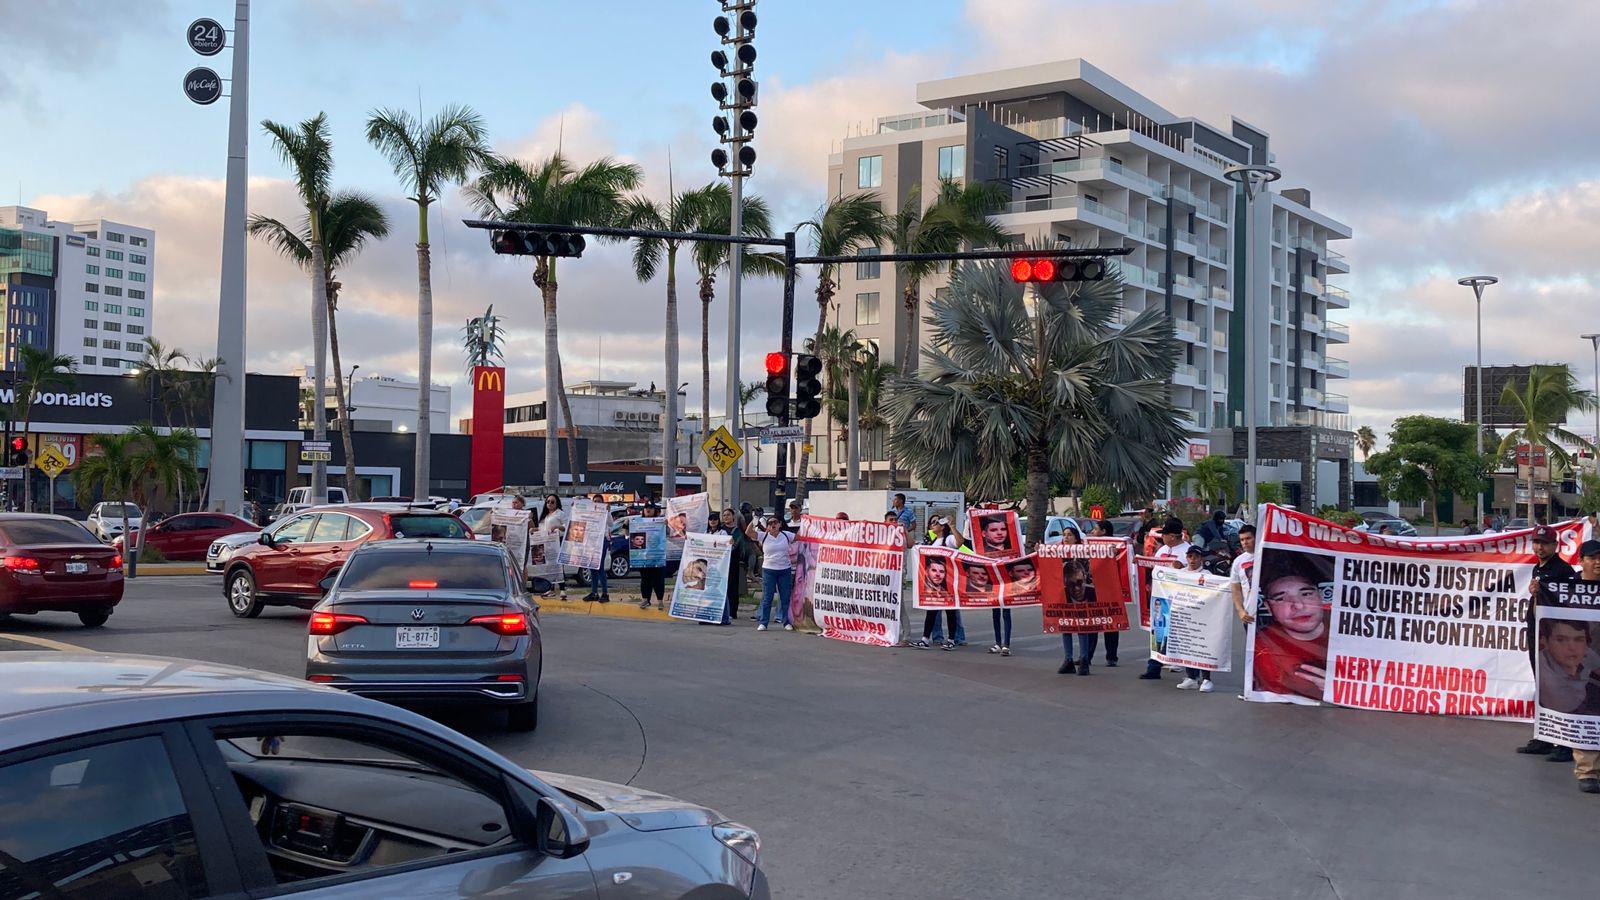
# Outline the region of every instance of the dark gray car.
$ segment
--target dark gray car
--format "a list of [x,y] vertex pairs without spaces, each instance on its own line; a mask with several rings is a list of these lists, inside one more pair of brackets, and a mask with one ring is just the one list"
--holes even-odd
[[0,897],[150,897],[265,896],[288,892],[315,898],[381,897],[768,898],[756,833],[708,809],[630,787],[530,772],[448,728],[411,712],[285,677],[195,661],[138,656],[10,652],[0,658]]
[[536,603],[526,594],[520,568],[502,544],[469,540],[405,539],[365,543],[352,552],[314,610],[308,628],[306,679],[365,695],[396,700],[436,700],[477,702],[506,708],[510,727],[525,731],[536,727],[542,647]]

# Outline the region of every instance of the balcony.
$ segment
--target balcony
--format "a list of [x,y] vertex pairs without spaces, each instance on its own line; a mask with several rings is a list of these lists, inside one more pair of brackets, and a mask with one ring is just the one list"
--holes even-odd
[[1134,237],[1143,239],[1164,246],[1166,232],[1164,228],[1138,219],[1130,219],[1128,227],[1130,234]]
[[1315,295],[1321,295],[1325,289],[1323,282],[1318,278],[1311,276],[1301,278],[1301,290],[1305,293]]
[[1325,328],[1325,334],[1328,342],[1348,343],[1350,339],[1350,333],[1348,327],[1341,323],[1327,321]]
[[1231,310],[1233,307],[1233,303],[1230,292],[1226,288],[1214,286],[1210,288],[1209,295],[1210,299],[1217,305]]
[[1202,329],[1195,323],[1186,319],[1174,318],[1174,329],[1177,335],[1193,343],[1200,344],[1202,337]]
[[1211,333],[1212,337],[1212,341],[1211,345],[1214,349],[1223,350],[1227,348],[1228,344],[1228,337],[1226,332],[1219,330],[1213,330]]
[[1228,375],[1224,372],[1217,372],[1212,374],[1211,383],[1211,390],[1215,393],[1220,393],[1225,394],[1228,389]]
[[947,109],[942,111],[934,112],[923,111],[899,115],[879,117],[876,121],[878,133],[906,131],[959,123],[966,121],[965,115],[959,110]]
[[1162,280],[1161,273],[1129,263],[1118,263],[1125,285],[1159,290],[1162,286]]
[[1321,333],[1324,329],[1324,322],[1322,318],[1315,314],[1307,313],[1302,315],[1301,320],[1301,326],[1302,330],[1313,333]]
[[1004,207],[1003,214],[1010,214],[1065,209],[1075,209],[1111,220],[1123,226],[1128,226],[1131,222],[1126,214],[1105,206],[1097,201],[1077,195],[1046,197],[1013,201]]
[[1198,299],[1203,295],[1205,290],[1195,278],[1179,274],[1174,274],[1173,279],[1175,290],[1183,292],[1185,296]]
[[1174,383],[1192,386],[1198,386],[1202,383],[1201,378],[1201,372],[1193,365],[1180,363],[1175,367],[1173,378]]
[[1344,289],[1336,286],[1328,285],[1323,292],[1322,296],[1330,308],[1348,309],[1350,305],[1348,292]]
[[1350,373],[1349,364],[1346,360],[1333,357],[1326,357],[1324,361],[1324,372],[1329,377],[1333,377],[1348,378]]
[[1334,394],[1330,393],[1323,396],[1323,409],[1328,412],[1335,413],[1349,413],[1349,399],[1347,395]]
[[1172,199],[1176,199],[1193,205],[1198,213],[1218,222],[1227,223],[1226,209],[1220,205],[1201,199],[1187,190],[1173,186],[1163,186],[1163,196]]
[[1318,407],[1322,406],[1324,397],[1322,393],[1315,389],[1306,388],[1301,390],[1301,404]]
[[1320,353],[1312,352],[1304,352],[1301,356],[1301,365],[1306,368],[1316,370],[1321,370],[1324,365],[1324,360]]

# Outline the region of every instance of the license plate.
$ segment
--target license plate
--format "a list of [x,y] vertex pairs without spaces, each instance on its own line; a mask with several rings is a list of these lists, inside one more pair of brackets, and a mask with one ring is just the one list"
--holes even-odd
[[440,644],[440,630],[438,626],[422,626],[418,627],[405,626],[396,628],[396,649],[437,649]]
[[88,572],[88,563],[84,562],[67,562],[65,565],[65,570],[67,574],[83,574]]

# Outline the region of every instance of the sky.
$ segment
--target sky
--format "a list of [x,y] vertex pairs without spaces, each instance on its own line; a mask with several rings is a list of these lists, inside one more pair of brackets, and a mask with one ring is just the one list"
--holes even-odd
[[[1600,75],[1588,36],[1600,28],[1600,4],[1578,0],[1347,0],[1333,5],[1279,0],[810,0],[758,3],[759,157],[748,188],[769,200],[779,224],[799,223],[823,202],[827,153],[878,116],[912,111],[917,81],[1080,56],[1174,112],[1225,126],[1233,115],[1270,132],[1285,187],[1308,187],[1315,207],[1351,225],[1349,309],[1352,421],[1384,433],[1395,416],[1416,412],[1461,416],[1461,369],[1475,357],[1473,299],[1456,278],[1485,272],[1501,277],[1483,301],[1484,363],[1568,362],[1588,385],[1594,357],[1580,333],[1600,331],[1595,235],[1600,233]],[[363,140],[364,120],[377,107],[432,113],[446,104],[467,104],[484,116],[496,151],[532,160],[557,150],[581,162],[608,155],[643,166],[650,196],[685,186],[712,180],[712,0],[616,0],[603,4],[514,0],[255,0],[252,13],[250,118],[294,123],[326,111],[333,129],[336,188],[368,192],[388,210],[393,233],[341,272],[341,354],[365,374],[416,374],[416,215],[383,157]],[[213,353],[228,102],[199,108],[182,97],[179,80],[190,67],[210,64],[226,77],[231,50],[206,61],[184,45],[185,23],[204,15],[232,24],[227,0],[0,0],[0,116],[0,203],[23,202],[63,219],[101,216],[157,229],[153,336],[203,357]],[[542,324],[529,261],[490,254],[486,236],[459,224],[472,211],[453,190],[434,210],[435,379],[454,384],[454,413],[467,410],[460,327],[491,304],[505,318],[510,391],[542,386]],[[594,378],[661,381],[665,285],[634,280],[624,247],[596,245],[562,270],[561,351],[568,383]],[[310,291],[305,277],[258,242],[250,248],[248,352],[252,371],[284,372],[309,360]],[[250,141],[250,210],[291,220],[299,215],[287,172],[257,128]],[[741,370],[751,379],[778,338],[779,285],[760,281],[746,285]],[[700,410],[700,310],[688,279],[680,285],[681,379],[689,383],[688,412]],[[726,310],[721,294],[711,309],[713,414],[720,412]]]

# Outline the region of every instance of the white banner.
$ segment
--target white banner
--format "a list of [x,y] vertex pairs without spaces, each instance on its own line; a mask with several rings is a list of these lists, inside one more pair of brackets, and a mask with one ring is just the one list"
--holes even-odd
[[512,555],[526,571],[528,566],[529,530],[531,511],[526,509],[498,508],[490,512],[490,536],[492,540],[505,544]]
[[566,538],[562,546],[561,561],[563,565],[588,570],[599,569],[603,564],[610,519],[608,507],[585,499],[577,499],[571,504],[566,532]]
[[559,582],[563,577],[563,568],[560,562],[561,548],[560,534],[551,532],[536,532],[529,535],[528,554],[528,577],[542,578],[554,584]]
[[1151,628],[1150,637],[1152,657],[1163,664],[1210,671],[1231,671],[1233,606],[1227,578],[1203,571],[1167,568],[1157,568],[1152,571]]
[[802,519],[799,536],[802,547],[816,546],[815,568],[809,577],[811,602],[816,622],[825,636],[844,641],[881,646],[894,646],[900,642],[901,589],[905,562],[906,533],[903,526],[877,522],[838,520],[806,515]]
[[1537,694],[1536,737],[1562,746],[1600,751],[1600,663],[1600,582],[1573,581],[1547,584],[1539,600],[1536,637]]
[[681,559],[686,536],[692,533],[706,533],[708,529],[709,510],[708,493],[702,493],[666,498],[665,503],[667,554],[669,560]]
[[682,557],[669,607],[669,616],[704,622],[721,622],[726,599],[733,538],[729,535],[689,533],[686,537]]

